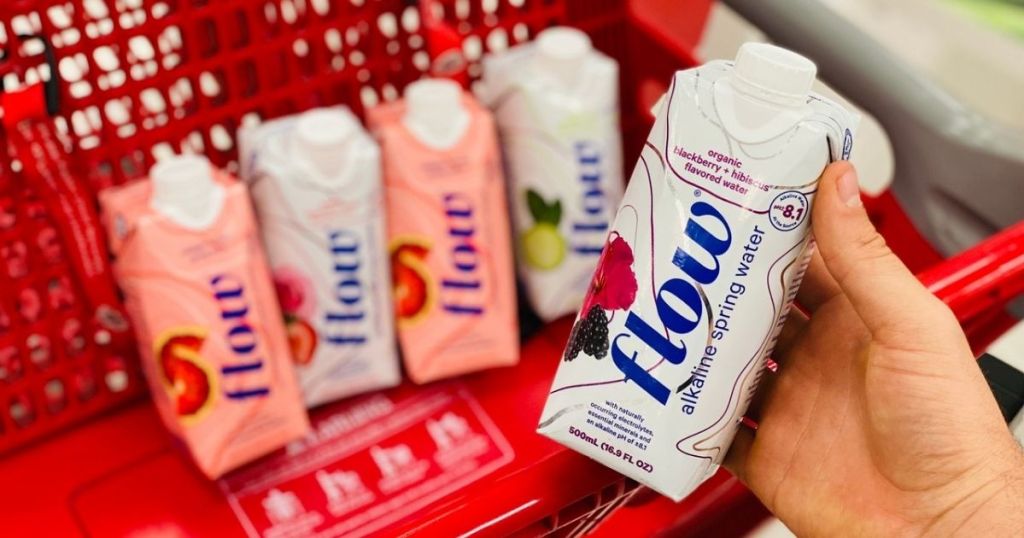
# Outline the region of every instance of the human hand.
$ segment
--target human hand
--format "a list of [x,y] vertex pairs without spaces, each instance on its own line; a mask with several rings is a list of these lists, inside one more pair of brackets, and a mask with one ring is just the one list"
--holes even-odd
[[793,309],[773,355],[780,366],[777,375],[768,375],[749,415],[760,424],[756,432],[741,428],[725,463],[791,530],[800,535],[977,535],[984,530],[989,536],[1024,535],[1024,458],[1006,426],[957,321],[947,307],[927,291],[885,245],[861,206],[855,170],[847,163],[835,163],[824,171],[811,221],[818,246],[797,299],[810,313],[810,318]]

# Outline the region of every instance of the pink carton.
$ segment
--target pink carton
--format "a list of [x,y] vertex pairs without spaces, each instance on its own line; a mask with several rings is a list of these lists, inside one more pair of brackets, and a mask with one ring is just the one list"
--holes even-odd
[[518,327],[514,272],[506,196],[494,124],[490,114],[452,82],[436,80],[413,83],[404,100],[379,107],[370,113],[370,122],[382,145],[392,269],[400,343],[409,377],[420,383],[492,367],[515,365],[518,360]]
[[202,472],[212,479],[304,435],[310,427],[289,357],[289,347],[246,189],[231,177],[211,170],[209,163],[200,157],[182,157],[163,162],[153,169],[153,181],[138,182],[100,195],[111,245],[116,257],[115,268],[140,345],[142,365],[159,412],[166,426],[181,439]]

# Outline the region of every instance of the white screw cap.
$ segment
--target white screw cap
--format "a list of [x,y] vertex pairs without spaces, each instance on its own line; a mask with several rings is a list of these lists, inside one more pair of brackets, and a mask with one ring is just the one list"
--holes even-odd
[[574,28],[566,27],[552,27],[541,32],[536,39],[536,51],[531,60],[536,75],[554,81],[562,87],[570,87],[579,80],[579,75],[587,57],[592,50],[592,42],[586,33]]
[[410,84],[405,91],[406,110],[403,122],[406,127],[417,139],[435,149],[449,149],[457,144],[472,121],[463,101],[465,95],[461,86],[455,82],[447,79],[428,78],[419,80]]
[[212,165],[204,156],[196,155],[177,155],[160,161],[152,167],[150,174],[154,187],[154,196],[159,198],[158,203],[166,201],[172,204],[187,201],[192,197],[206,195],[215,185],[212,172]]
[[441,112],[461,109],[462,97],[462,87],[457,83],[449,79],[433,78],[424,78],[416,81],[408,85],[404,94],[407,106],[411,112],[418,114],[426,112],[441,113]]
[[151,169],[150,174],[153,187],[151,206],[186,227],[200,229],[212,224],[222,206],[225,196],[224,190],[216,182],[212,165],[206,157],[197,155],[181,155],[162,160]]
[[536,39],[538,49],[541,54],[555,61],[574,61],[583,57],[592,50],[592,44],[588,35],[580,30],[568,27],[552,27],[541,32]]
[[350,112],[335,108],[322,108],[308,111],[302,114],[296,126],[296,131],[302,142],[310,146],[335,149],[341,144],[353,133],[361,129],[358,121]]
[[324,180],[333,177],[341,171],[348,155],[341,151],[346,141],[362,129],[359,121],[348,109],[330,108],[322,108],[308,111],[302,114],[296,124],[295,130],[296,136],[291,143],[294,151],[320,175],[316,179]]
[[811,60],[799,54],[777,46],[763,43],[745,43],[740,48],[735,61],[734,79],[744,90],[752,91],[769,100],[797,104],[805,102],[811,89],[816,76],[816,66]]

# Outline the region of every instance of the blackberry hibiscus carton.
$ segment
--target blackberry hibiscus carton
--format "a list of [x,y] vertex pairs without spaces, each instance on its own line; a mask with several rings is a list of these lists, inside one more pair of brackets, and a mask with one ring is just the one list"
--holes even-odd
[[518,326],[513,261],[504,183],[493,120],[488,112],[454,82],[429,78],[409,85],[403,100],[383,105],[369,112],[370,124],[382,144],[395,305],[399,337],[406,370],[413,381],[420,383],[487,368],[512,365],[518,362]]
[[288,345],[246,189],[231,177],[213,170],[209,162],[199,157],[180,157],[164,161],[153,168],[150,179],[101,193],[104,218],[115,257],[115,274],[126,297],[126,304],[140,347],[143,369],[163,423],[181,440],[202,472],[212,479],[303,436],[310,428],[290,359]]
[[587,291],[587,283],[597,263],[616,207],[622,198],[624,186],[618,104],[618,65],[614,60],[594,50],[587,35],[579,30],[557,27],[541,32],[536,41],[484,58],[484,79],[478,95],[494,111],[505,154],[519,273],[532,308],[545,321],[576,312]]
[[359,393],[396,385],[400,380],[391,296],[390,272],[388,263],[379,148],[346,107],[312,110],[241,131],[242,179],[249,185],[283,314],[291,350],[307,406],[311,407]]
[[819,176],[828,162],[850,156],[856,118],[838,105],[810,92],[817,71],[813,63],[798,54],[768,44],[745,44],[734,63],[718,61],[675,74],[627,190],[555,378],[539,424],[539,432],[679,501],[715,472],[730,445],[756,387],[797,290],[812,248],[808,222]]

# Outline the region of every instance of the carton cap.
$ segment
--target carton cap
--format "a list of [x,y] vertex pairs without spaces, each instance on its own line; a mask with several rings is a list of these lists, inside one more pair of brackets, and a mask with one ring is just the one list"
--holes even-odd
[[185,201],[190,199],[194,196],[200,197],[207,196],[216,185],[213,176],[211,163],[204,156],[194,155],[175,155],[159,162],[152,167],[150,174],[154,187],[154,197],[158,198],[157,203],[166,202],[173,204],[178,201]]
[[354,115],[346,110],[335,108],[313,109],[302,114],[296,124],[292,147],[302,161],[306,162],[317,174],[310,179],[328,184],[332,183],[330,179],[343,172],[345,161],[351,157],[343,149],[348,140],[361,130],[361,125]]
[[150,205],[184,226],[197,229],[204,228],[212,223],[218,214],[226,196],[224,190],[215,179],[212,165],[206,157],[197,155],[179,155],[162,160],[151,168],[150,173],[153,189]]
[[360,125],[353,115],[339,109],[327,108],[309,110],[302,114],[296,126],[296,133],[303,143],[309,146],[326,147],[335,147],[345,142],[349,136],[360,129]]
[[414,115],[445,116],[451,113],[456,113],[462,109],[462,87],[457,83],[448,79],[428,78],[413,82],[407,88],[404,95],[409,112]]
[[541,32],[537,38],[537,46],[540,53],[544,56],[556,61],[576,61],[583,57],[592,50],[592,44],[588,35],[584,32],[574,28],[566,27],[552,27]]
[[812,61],[801,55],[780,47],[763,43],[745,43],[739,50],[735,61],[734,78],[742,90],[754,93],[773,101],[801,103],[806,101],[816,76],[816,66]]
[[403,123],[410,133],[421,142],[434,149],[447,150],[457,146],[472,121],[464,102],[464,93],[462,87],[452,80],[427,78],[419,80],[409,85],[404,92],[406,108]]
[[587,56],[592,50],[591,40],[587,34],[577,29],[566,27],[552,27],[541,32],[537,37],[535,53],[532,60],[533,66],[540,76],[556,81],[560,86],[571,86],[576,80]]

